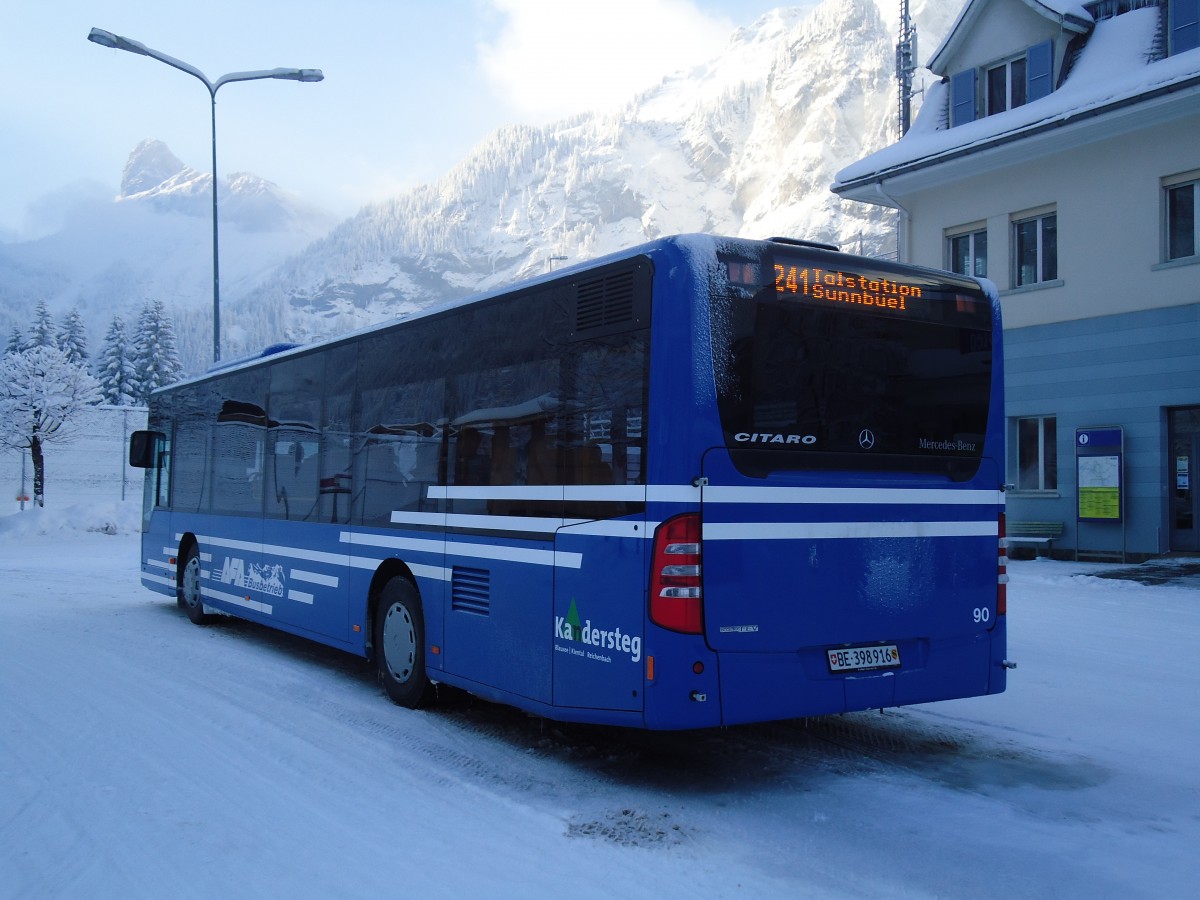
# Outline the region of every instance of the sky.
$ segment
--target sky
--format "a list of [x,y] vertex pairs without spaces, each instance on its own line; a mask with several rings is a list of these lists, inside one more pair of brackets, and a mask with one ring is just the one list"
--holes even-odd
[[0,25],[6,37],[0,75],[0,241],[33,238],[55,230],[65,210],[82,198],[108,201],[118,192],[123,166],[136,145],[147,137],[164,141],[184,163],[207,173],[211,166],[210,105],[201,81],[151,58],[90,43],[86,35],[96,26],[190,64],[214,81],[225,73],[276,68],[320,68],[326,80],[316,84],[268,80],[225,84],[217,93],[217,145],[219,174],[250,171],[339,216],[351,216],[363,205],[437,178],[497,127],[514,123],[540,125],[582,111],[618,105],[670,73],[705,61],[722,51],[732,32],[779,5],[816,5],[809,0],[605,0],[603,4],[573,0],[212,0],[202,5],[142,0],[55,0],[52,4],[2,0]]

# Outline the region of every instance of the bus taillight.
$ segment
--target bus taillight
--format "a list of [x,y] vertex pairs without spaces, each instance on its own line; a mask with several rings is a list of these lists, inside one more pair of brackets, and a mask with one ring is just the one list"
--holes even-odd
[[701,574],[700,514],[690,513],[681,515],[663,522],[655,532],[650,592],[650,618],[653,623],[669,630],[697,635],[703,633],[703,608]]
[[1006,615],[1006,594],[1008,578],[1006,569],[1007,563],[1006,524],[1005,514],[1000,512],[998,522],[998,577],[996,611],[996,615]]

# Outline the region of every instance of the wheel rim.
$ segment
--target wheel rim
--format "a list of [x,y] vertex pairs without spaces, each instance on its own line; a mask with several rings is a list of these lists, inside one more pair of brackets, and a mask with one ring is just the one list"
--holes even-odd
[[395,604],[388,610],[384,622],[382,641],[385,665],[392,678],[399,683],[406,683],[412,676],[415,664],[417,649],[414,622],[408,609],[401,604]]
[[196,607],[200,600],[200,563],[197,555],[191,555],[186,562],[182,577],[181,590],[183,601],[189,607]]

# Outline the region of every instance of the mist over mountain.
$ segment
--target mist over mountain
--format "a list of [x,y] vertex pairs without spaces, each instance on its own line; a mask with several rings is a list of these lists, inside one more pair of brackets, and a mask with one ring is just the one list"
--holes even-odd
[[[194,371],[211,355],[212,248],[212,176],[186,166],[160,141],[145,140],[132,151],[123,170],[120,193],[114,198],[93,184],[52,197],[54,208],[45,212],[57,222],[57,230],[43,238],[19,243],[0,243],[0,329],[6,336],[15,324],[25,329],[37,302],[43,298],[56,318],[77,305],[89,328],[89,342],[96,350],[111,319],[119,314],[131,323],[146,300],[162,299],[179,325],[181,352]],[[221,297],[242,296],[269,276],[280,263],[325,233],[336,221],[331,215],[307,205],[269,181],[247,173],[235,173],[220,180]]]
[[[222,180],[220,193],[223,354],[228,359],[281,339],[304,341],[331,336],[481,290],[490,289],[670,233],[701,231],[756,237],[782,235],[828,241],[872,255],[894,251],[894,219],[882,209],[842,201],[828,190],[837,170],[896,139],[895,43],[898,24],[896,0],[828,0],[814,9],[781,8],[734,32],[724,52],[704,65],[671,75],[612,114],[583,113],[545,127],[507,126],[490,135],[439,180],[370,205],[338,226],[265,179],[241,172]],[[76,208],[61,231],[38,242],[0,244],[0,326],[5,332],[43,297],[57,313],[77,303],[94,330],[104,329],[114,312],[139,308],[146,298],[162,298],[175,318],[185,368],[201,371],[211,355],[211,175],[187,167],[161,142],[145,141],[128,158],[117,198]],[[926,57],[961,8],[961,0],[914,0],[914,11]]]

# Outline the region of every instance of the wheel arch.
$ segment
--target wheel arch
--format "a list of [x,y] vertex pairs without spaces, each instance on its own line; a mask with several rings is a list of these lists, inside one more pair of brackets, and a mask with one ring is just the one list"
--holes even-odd
[[181,589],[181,576],[183,563],[192,547],[196,548],[197,554],[199,554],[199,543],[194,533],[190,532],[184,532],[180,540],[176,555],[175,572],[175,593],[177,598]]
[[395,557],[384,560],[376,569],[369,586],[365,622],[367,624],[365,645],[366,657],[370,662],[375,662],[375,645],[374,622],[379,599],[384,587],[391,579],[399,577],[409,581],[424,607],[424,600],[415,576],[407,564]]

